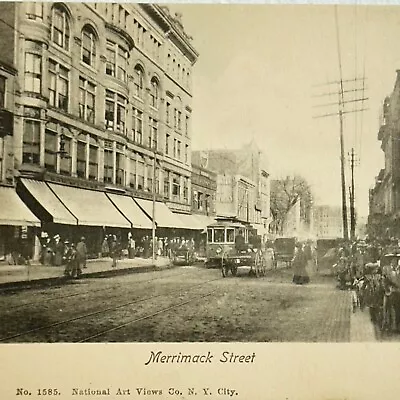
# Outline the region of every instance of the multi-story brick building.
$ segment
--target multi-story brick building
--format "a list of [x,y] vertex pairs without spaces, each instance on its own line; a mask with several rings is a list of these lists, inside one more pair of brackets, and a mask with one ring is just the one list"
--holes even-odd
[[254,142],[251,142],[239,149],[231,150],[219,150],[193,151],[192,156],[193,161],[216,173],[217,177],[216,210],[217,216],[224,216],[235,217],[242,221],[249,222],[262,234],[268,233],[268,226],[270,222],[270,178],[267,169],[265,156]]
[[313,227],[314,233],[317,238],[339,238],[343,237],[343,231],[342,214],[341,207],[318,205],[313,207]]
[[[44,223],[72,225],[123,228],[142,227],[127,215],[125,194],[142,199],[139,207],[148,214],[154,189],[157,201],[156,216],[158,227],[179,227],[179,217],[173,218],[170,211],[191,212],[191,150],[192,74],[198,55],[183,27],[180,14],[171,15],[168,8],[154,4],[112,3],[26,3],[0,3],[0,43],[3,51],[0,58],[15,67],[13,161],[18,192]],[[76,201],[96,200],[96,215],[91,222],[86,220]],[[115,196],[120,196],[118,202],[104,201],[106,191],[113,191]],[[51,211],[50,202],[55,202]]]
[[377,177],[374,188],[370,192],[370,206],[368,222],[368,229],[371,234],[376,235],[386,234],[391,236],[400,234],[399,224],[400,216],[400,110],[400,70],[398,70],[395,84],[392,93],[384,100],[382,109],[381,124],[378,134],[378,139],[381,143],[381,148],[384,153],[385,165]]
[[199,221],[203,222],[203,226],[205,227],[210,223],[212,223],[216,214],[216,208],[215,204],[216,200],[217,176],[214,172],[195,164],[192,164],[192,179],[191,177],[192,192],[191,196],[192,200],[192,213],[198,217]]

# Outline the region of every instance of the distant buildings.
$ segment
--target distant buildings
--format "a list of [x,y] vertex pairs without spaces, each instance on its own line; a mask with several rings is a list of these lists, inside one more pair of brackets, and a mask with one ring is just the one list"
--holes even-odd
[[241,221],[250,223],[258,230],[259,234],[264,234],[268,232],[269,223],[271,222],[270,215],[270,179],[266,163],[265,156],[254,142],[251,142],[239,149],[231,150],[213,150],[193,151],[192,156],[192,162],[202,166],[212,171],[216,174],[217,185],[215,207],[217,216],[223,216],[234,217]]
[[384,153],[385,165],[376,178],[374,187],[369,191],[369,202],[368,233],[373,236],[396,236],[400,235],[400,159],[400,94],[400,70],[398,70],[395,84],[392,93],[384,100],[381,121],[381,125],[378,134],[378,139],[381,143],[381,148]]
[[343,238],[342,210],[340,206],[330,206],[320,205],[318,206],[314,206],[313,211],[313,231],[315,235],[318,239],[339,238]]

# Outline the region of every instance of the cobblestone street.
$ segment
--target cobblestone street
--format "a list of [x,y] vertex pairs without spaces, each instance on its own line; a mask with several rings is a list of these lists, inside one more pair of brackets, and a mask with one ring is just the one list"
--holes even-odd
[[351,292],[337,290],[333,278],[313,273],[310,285],[298,286],[291,283],[292,271],[284,268],[268,272],[266,277],[258,279],[249,277],[246,268],[241,269],[237,277],[222,278],[219,269],[206,269],[201,266],[193,266],[103,278],[88,277],[80,281],[43,290],[32,288],[28,291],[17,291],[0,296],[0,304],[3,323],[0,329],[1,340],[8,342],[35,342],[118,341],[125,342],[160,341],[221,342],[232,341],[255,342],[354,342],[375,341],[375,336],[367,311],[351,311]]

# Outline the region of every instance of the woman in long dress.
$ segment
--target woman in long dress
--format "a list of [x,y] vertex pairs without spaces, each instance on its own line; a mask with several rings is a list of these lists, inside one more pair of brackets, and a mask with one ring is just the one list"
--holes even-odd
[[303,250],[303,246],[299,243],[297,246],[297,250],[292,263],[294,276],[293,277],[293,283],[298,284],[305,284],[309,283],[310,278],[306,270],[307,260],[308,262],[307,256]]

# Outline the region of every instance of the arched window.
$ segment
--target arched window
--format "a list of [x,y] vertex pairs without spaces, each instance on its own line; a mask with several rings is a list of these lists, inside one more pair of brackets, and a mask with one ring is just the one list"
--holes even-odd
[[87,24],[82,31],[81,58],[84,63],[90,66],[95,66],[96,56],[96,35],[93,28]]
[[69,50],[70,31],[69,20],[66,10],[62,7],[56,4],[52,9],[52,18],[51,37],[52,41],[65,50]]
[[150,102],[151,106],[157,109],[158,109],[159,95],[159,85],[158,81],[154,76],[151,80],[150,95]]
[[143,87],[144,71],[142,67],[138,64],[137,64],[134,69],[135,75],[134,84],[135,82],[135,96],[142,99],[143,97]]

